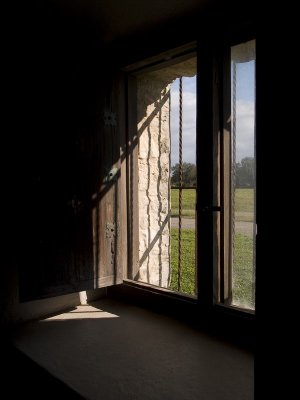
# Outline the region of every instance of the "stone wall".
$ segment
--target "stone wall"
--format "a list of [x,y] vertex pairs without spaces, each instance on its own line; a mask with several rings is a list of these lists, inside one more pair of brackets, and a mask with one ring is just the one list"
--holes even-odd
[[170,236],[171,209],[170,202],[170,168],[171,144],[170,115],[171,109],[170,88],[173,81],[182,76],[194,76],[197,70],[196,65],[196,57],[193,57],[167,67],[140,75],[137,79],[137,111],[139,146],[138,159],[138,172],[139,180],[138,184],[139,208],[139,271],[135,279],[140,281],[167,288],[171,278],[171,266],[170,253],[171,249]]
[[168,287],[170,276],[170,219],[169,215],[170,191],[170,86],[153,74],[148,74],[138,79],[137,92],[137,104],[139,144],[139,157],[138,161],[139,177],[139,256],[140,266],[138,280],[163,287]]

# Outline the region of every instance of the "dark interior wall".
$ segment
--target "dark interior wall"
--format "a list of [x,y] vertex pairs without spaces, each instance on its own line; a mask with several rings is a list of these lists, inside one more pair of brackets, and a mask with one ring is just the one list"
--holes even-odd
[[[25,60],[22,91],[25,95],[22,119],[25,123],[27,134],[20,139],[18,160],[23,167],[19,169],[25,195],[25,214],[23,207],[18,207],[22,239],[20,245],[22,257],[18,261],[20,275],[20,296],[26,300],[44,294],[40,289],[54,287],[66,284],[75,285],[80,279],[81,269],[92,278],[93,274],[91,261],[91,231],[87,214],[79,213],[79,208],[84,205],[89,209],[90,196],[93,190],[92,172],[95,168],[95,156],[92,146],[95,128],[97,108],[95,92],[95,74],[96,60],[92,60],[93,52],[92,29],[87,29],[83,21],[73,19],[54,8],[47,7],[35,10],[34,18],[27,34],[24,58]],[[77,237],[79,229],[83,234],[81,240]]]
[[84,288],[92,289],[94,280],[92,239],[91,199],[103,179],[103,164],[101,136],[103,125],[104,99],[110,88],[109,70],[99,36],[99,26],[52,3],[53,2],[28,2],[21,15],[16,12],[9,42],[6,79],[7,89],[7,129],[3,144],[5,162],[2,169],[4,177],[3,231],[5,235],[1,282],[1,315],[9,314],[8,309],[20,300],[25,301],[57,294],[79,291],[83,282],[92,282]]
[[114,65],[126,66],[144,59],[197,40],[199,45],[211,43],[215,44],[224,41],[240,32],[254,32],[258,24],[260,16],[256,0],[246,4],[238,0],[211,0],[207,1],[198,1],[198,5],[179,14],[173,13],[169,19],[162,20],[158,18],[151,24],[146,25],[138,31],[134,32],[126,32],[122,35],[116,36],[109,44],[107,49]]

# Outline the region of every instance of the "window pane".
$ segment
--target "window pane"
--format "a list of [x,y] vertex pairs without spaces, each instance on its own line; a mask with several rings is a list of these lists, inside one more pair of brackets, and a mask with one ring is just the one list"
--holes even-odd
[[229,242],[231,246],[232,292],[231,304],[248,309],[255,309],[255,253],[256,219],[255,209],[256,205],[256,167],[255,144],[255,40],[244,43],[231,47],[231,166],[231,238]]
[[138,269],[133,279],[163,288],[194,296],[196,292],[196,214],[195,210],[196,198],[196,56],[171,65],[139,73],[136,80],[138,150],[137,170],[138,182]]

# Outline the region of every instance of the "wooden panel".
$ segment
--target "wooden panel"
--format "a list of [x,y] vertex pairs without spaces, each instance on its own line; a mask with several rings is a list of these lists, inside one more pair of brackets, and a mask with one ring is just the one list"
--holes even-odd
[[229,303],[231,302],[232,282],[231,257],[231,222],[232,218],[231,197],[231,90],[230,67],[230,55],[228,47],[223,60],[223,127],[222,170],[222,191],[223,203],[222,224],[222,233],[223,241],[221,245],[223,253],[223,264],[221,267],[221,302]]
[[[124,81],[120,72],[116,72],[114,76],[113,87],[113,107],[116,113],[117,121],[116,138],[115,136],[114,147],[116,162],[116,167],[118,171],[117,175],[115,193],[115,216],[117,227],[117,231],[115,253],[115,267],[114,271],[115,275],[115,283],[122,283],[123,279],[124,271],[126,271],[127,262],[126,262],[127,248],[126,246],[127,242],[125,233],[127,224],[126,225],[127,205],[123,200],[126,200],[126,191],[124,192],[126,188],[126,173],[124,176],[124,169],[126,172],[126,163],[122,165],[121,162],[121,139],[124,148],[124,138],[126,126],[125,121],[126,116],[125,112],[124,95],[125,97],[124,88]],[[123,170],[123,177],[122,174],[122,168]]]
[[127,187],[128,195],[128,236],[130,240],[128,248],[129,249],[128,256],[128,279],[135,279],[139,269],[139,223],[138,188],[138,141],[139,143],[137,132],[137,97],[136,79],[130,75],[128,78],[128,146],[127,171],[128,183]]
[[210,307],[213,303],[213,288],[214,284],[213,279],[213,239],[214,235],[213,230],[213,213],[209,210],[213,203],[213,179],[214,173],[213,144],[214,142],[213,127],[213,52],[211,43],[199,43],[198,48],[197,79],[197,206],[198,210],[197,217],[197,245],[198,267],[198,298],[201,304]]
[[55,19],[45,17],[39,28],[39,35],[34,34],[28,41],[27,63],[24,67],[24,87],[21,93],[31,93],[28,98],[22,98],[22,129],[16,132],[16,150],[13,158],[16,172],[13,176],[14,218],[16,249],[19,277],[20,299],[24,301],[104,286],[120,282],[121,271],[116,274],[119,246],[116,237],[106,237],[106,223],[119,223],[119,182],[104,184],[105,175],[113,167],[119,168],[120,149],[118,128],[104,125],[104,109],[109,105],[112,111],[116,111],[118,106],[116,100],[119,94],[114,88],[110,70],[104,71],[103,60],[97,61],[89,32],[84,25],[77,25],[75,21],[59,17]]
[[102,112],[102,116],[100,126],[101,133],[98,137],[99,141],[98,146],[100,156],[98,160],[99,182],[97,191],[94,195],[93,218],[94,265],[95,276],[94,277],[95,287],[101,287],[122,282],[123,274],[123,266],[120,262],[121,247],[120,222],[120,195],[121,191],[120,166],[120,131],[118,115],[117,115],[119,99],[118,85],[115,77],[110,77],[108,73],[106,76],[106,82],[102,82],[105,94]]
[[90,212],[91,172],[91,161],[93,157],[86,144],[92,139],[84,135],[80,129],[76,130],[73,124],[65,129],[49,125],[52,129],[44,129],[42,137],[38,133],[33,131],[29,133],[32,147],[25,144],[26,153],[30,160],[20,173],[20,181],[26,194],[20,211],[19,230],[22,236],[21,250],[19,260],[21,299],[25,300],[56,294],[80,290],[80,281],[93,278],[91,222]]
[[[220,168],[220,152],[221,142],[220,137],[221,133],[220,118],[222,121],[222,116],[220,116],[220,102],[222,74],[220,78],[220,63],[218,59],[217,49],[215,49],[213,68],[213,205],[222,205],[220,193],[221,189]],[[221,219],[222,217],[220,212],[213,212],[213,258],[214,280],[214,304],[220,302],[220,266],[222,257],[220,253],[221,239],[220,231]]]
[[127,205],[127,129],[126,122],[127,118],[126,111],[126,83],[127,77],[124,73],[120,73],[117,82],[118,104],[117,114],[118,116],[118,129],[120,140],[120,167],[119,194],[120,230],[119,242],[120,250],[120,256],[118,261],[118,265],[124,278],[128,278],[128,249],[127,224],[128,212]]

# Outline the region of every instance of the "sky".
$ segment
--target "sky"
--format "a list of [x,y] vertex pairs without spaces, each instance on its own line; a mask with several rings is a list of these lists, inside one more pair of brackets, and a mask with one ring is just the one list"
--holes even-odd
[[237,64],[236,73],[237,74],[236,81],[237,82],[236,89],[236,161],[238,162],[245,157],[254,157],[254,100],[255,92],[254,69],[255,65],[254,60],[250,62],[242,63]]
[[[254,107],[255,85],[254,71],[255,65],[254,61],[237,64],[236,95],[236,161],[240,162],[243,157],[254,157]],[[196,163],[196,76],[192,77],[183,77],[183,162]],[[179,78],[171,84],[171,166],[179,162],[179,150],[178,146],[179,134]]]
[[[182,103],[183,107],[182,114],[182,122],[183,126],[182,130],[183,134],[183,161],[185,162],[196,163],[196,76],[192,77],[183,77],[182,81],[183,95],[183,99]],[[171,86],[171,166],[179,162],[179,79],[176,79]]]

